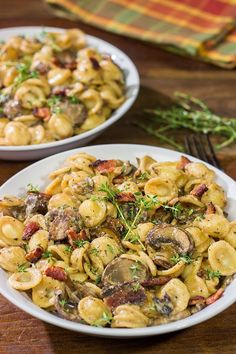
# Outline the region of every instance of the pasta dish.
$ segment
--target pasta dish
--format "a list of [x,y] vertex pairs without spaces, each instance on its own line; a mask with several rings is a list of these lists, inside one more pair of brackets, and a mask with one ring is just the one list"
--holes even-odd
[[185,318],[197,312],[216,301],[223,295],[225,287],[231,282],[236,271],[236,221],[230,222],[224,211],[226,200],[225,192],[215,181],[215,173],[202,163],[194,162],[183,156],[177,161],[158,162],[148,155],[137,159],[137,166],[117,159],[101,160],[84,152],[69,157],[65,164],[48,175],[50,181],[43,191],[30,184],[23,196],[6,196],[0,200],[0,267],[9,273],[9,284],[15,289],[26,292],[38,306],[66,319],[93,326],[120,328],[134,328],[158,325]]
[[62,32],[42,32],[40,36],[31,38],[23,36],[15,36],[0,44],[0,146],[14,146],[38,144],[56,141],[74,136],[95,128],[109,118],[114,110],[118,108],[125,100],[125,84],[123,72],[112,59],[112,53],[108,54],[99,53],[95,48],[91,48],[86,45],[84,33],[77,29],[69,29]]

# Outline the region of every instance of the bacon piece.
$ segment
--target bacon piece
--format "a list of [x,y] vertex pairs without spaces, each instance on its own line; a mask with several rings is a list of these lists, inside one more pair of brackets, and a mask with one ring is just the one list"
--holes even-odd
[[208,190],[208,186],[207,188],[206,184],[202,183],[204,184],[199,185],[194,187],[192,191],[191,190],[190,194],[196,197],[200,197]]
[[193,306],[198,304],[202,304],[205,303],[205,299],[206,301],[205,297],[201,296],[196,296],[192,298],[189,300],[189,301],[188,305]]
[[213,203],[211,202],[207,204],[207,208],[205,212],[206,215],[213,214],[217,213],[216,212],[216,209]]
[[33,113],[36,117],[41,118],[46,121],[48,121],[50,119],[51,113],[49,108],[47,107],[42,107],[40,108],[34,108]]
[[88,236],[86,230],[82,230],[78,233],[73,230],[74,229],[69,229],[66,231],[67,237],[68,235],[68,240],[71,246],[75,248],[76,248],[74,244],[75,241],[80,240],[88,240]]
[[181,156],[180,161],[177,163],[176,168],[179,169],[184,170],[186,166],[190,163],[192,162],[186,157],[185,156]]
[[67,90],[65,86],[56,86],[52,88],[52,95],[59,96],[65,96],[66,94],[66,90]]
[[159,285],[163,285],[165,284],[172,279],[170,276],[159,276],[161,277],[149,279],[145,280],[142,282],[141,283],[142,286],[147,287],[153,287]]
[[67,275],[63,268],[62,268],[58,266],[49,266],[45,271],[45,275],[50,277],[59,281],[65,281],[67,279]]
[[39,62],[34,68],[34,70],[36,70],[42,75],[43,75],[47,74],[50,69],[50,66],[42,62]]
[[40,247],[38,247],[33,250],[27,253],[25,257],[29,262],[34,263],[38,261],[41,257],[43,253],[43,249]]
[[100,173],[109,173],[113,172],[117,164],[116,160],[97,160],[91,164],[92,167]]
[[206,299],[206,304],[209,305],[213,303],[217,300],[223,295],[224,291],[224,289],[223,288],[219,288],[217,291]]
[[129,192],[119,192],[121,193],[117,193],[116,196],[115,195],[117,201],[121,203],[134,202],[136,201],[136,199],[133,193]]
[[180,198],[176,197],[172,199],[168,202],[169,207],[170,206],[174,206],[179,200],[179,199]]
[[23,240],[29,240],[30,238],[34,233],[40,229],[40,225],[38,223],[34,222],[29,222],[25,227],[23,233],[22,241]]
[[125,283],[115,286],[110,287],[103,291],[104,301],[109,308],[114,309],[119,306],[123,304],[143,304],[146,299],[146,295],[143,287],[141,286],[136,282],[137,283]]
[[115,184],[122,184],[124,181],[125,180],[123,176],[119,176],[115,178],[114,178],[112,182]]

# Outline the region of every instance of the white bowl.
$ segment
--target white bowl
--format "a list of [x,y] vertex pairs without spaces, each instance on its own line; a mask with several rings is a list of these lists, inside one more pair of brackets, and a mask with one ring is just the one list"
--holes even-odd
[[[54,142],[35,145],[19,146],[0,146],[0,159],[11,160],[33,160],[45,157],[59,152],[86,145],[90,141],[102,133],[106,129],[113,124],[127,112],[133,104],[138,95],[140,83],[138,72],[134,64],[128,56],[118,48],[103,40],[86,34],[86,41],[88,45],[95,48],[102,53],[107,53],[111,55],[114,62],[121,68],[125,75],[126,99],[124,103],[117,109],[113,113],[105,122],[95,128],[81,134],[68,138]],[[37,36],[44,30],[49,32],[56,31],[63,32],[63,28],[45,27],[33,26],[35,27],[17,27],[0,29],[0,40],[7,40],[13,36],[20,35]]]
[[[24,294],[11,288],[7,281],[7,273],[0,269],[0,291],[3,296],[15,305],[35,317],[51,324],[64,328],[97,336],[110,337],[121,337],[125,338],[158,335],[186,328],[202,322],[216,315],[224,310],[236,301],[236,279],[227,287],[222,297],[214,303],[205,308],[201,311],[187,318],[170,323],[152,327],[132,329],[100,328],[80,324],[63,319],[51,314],[32,303],[31,299]],[[25,188],[29,182],[40,187],[44,187],[48,181],[47,176],[50,172],[61,166],[67,157],[78,152],[86,152],[95,156],[99,159],[109,159],[116,158],[125,160],[129,159],[132,163],[136,163],[136,157],[141,157],[146,154],[151,156],[159,161],[173,161],[178,160],[181,154],[177,152],[161,148],[142,145],[115,144],[113,145],[103,145],[91,146],[61,153],[42,160],[26,168],[8,180],[0,189],[0,197],[9,194],[14,194],[18,195],[25,191]],[[228,211],[230,220],[236,219],[236,184],[232,179],[222,172],[209,165],[207,165],[217,173],[217,182],[223,187],[227,194],[229,202],[227,210]],[[192,157],[188,157],[194,161],[201,161]]]

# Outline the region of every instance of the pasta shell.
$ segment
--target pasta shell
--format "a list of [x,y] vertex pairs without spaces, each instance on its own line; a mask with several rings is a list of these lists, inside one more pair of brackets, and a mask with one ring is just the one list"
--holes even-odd
[[21,247],[15,246],[11,246],[13,247],[5,247],[1,249],[0,250],[0,266],[4,269],[8,271],[13,273],[17,271],[19,265],[23,264],[26,262],[25,257],[25,252]]
[[195,274],[190,274],[185,280],[184,282],[187,287],[188,290],[191,298],[197,296],[202,296],[206,298],[209,296],[209,292],[206,284],[204,280]]
[[227,235],[229,231],[230,227],[229,221],[222,215],[216,214],[208,214],[202,219],[196,221],[195,219],[194,223],[194,227],[195,226],[199,227],[202,231],[210,236],[222,239],[224,239]]
[[158,177],[150,179],[144,186],[144,191],[146,195],[150,194],[151,195],[157,195],[158,199],[162,202],[166,202],[178,196],[178,191],[177,186],[172,183],[172,182],[168,180],[164,180]]
[[22,240],[23,232],[24,228],[24,224],[18,220],[10,216],[2,216],[0,219],[0,240],[6,244],[10,246],[15,246],[20,244]]
[[169,296],[172,303],[174,307],[172,314],[175,314],[184,310],[187,308],[190,297],[189,291],[188,290],[186,286],[181,280],[177,279],[171,279],[167,284],[162,287],[160,292],[159,295],[160,298],[164,298],[165,294]]
[[105,326],[107,323],[106,319],[104,319],[104,312],[107,316],[111,317],[111,313],[109,309],[102,300],[91,296],[87,296],[80,300],[78,307],[79,314],[84,321],[89,324],[99,326]]
[[98,238],[96,238],[91,242],[91,246],[90,253],[94,250],[96,250],[96,253],[98,256],[102,261],[105,266],[113,260],[116,256],[120,254],[120,248],[116,241],[111,238],[107,236],[102,236]]
[[114,312],[114,317],[112,323],[112,327],[115,328],[137,328],[144,327],[148,326],[149,322],[149,318],[142,313],[139,306],[124,304],[126,305],[121,305],[116,308]]
[[105,220],[106,216],[106,206],[105,202],[101,201],[98,201],[86,200],[80,205],[79,210],[79,212],[84,222],[87,227],[93,227],[97,226],[103,222]]
[[223,240],[221,240],[214,243],[209,247],[208,252],[208,257],[211,268],[215,271],[219,271],[223,276],[231,275],[235,273],[236,271],[236,252],[234,248],[227,242]]
[[24,291],[33,288],[39,284],[42,278],[42,274],[41,273],[38,269],[34,268],[28,268],[23,272],[18,272],[11,275],[8,280],[10,285],[15,289]]
[[225,238],[225,242],[226,241],[232,246],[235,248],[236,248],[236,221],[234,221],[230,223],[230,228],[228,233]]
[[38,230],[38,231],[34,233],[30,239],[28,244],[29,248],[30,251],[38,247],[40,247],[46,250],[48,246],[49,234],[46,230]]
[[55,291],[58,290],[64,290],[64,283],[47,276],[43,275],[41,282],[32,289],[32,299],[35,304],[42,308],[46,308],[50,307],[54,305],[55,297]]

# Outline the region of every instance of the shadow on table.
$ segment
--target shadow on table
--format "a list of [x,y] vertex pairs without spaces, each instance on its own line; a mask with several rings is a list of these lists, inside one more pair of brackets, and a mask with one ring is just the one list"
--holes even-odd
[[50,341],[50,354],[76,354],[74,353],[85,354],[121,354],[125,353],[129,354],[134,353],[156,353],[160,344],[162,348],[161,353],[168,353],[163,350],[163,343],[165,346],[165,342],[168,342],[168,349],[170,349],[170,343],[172,339],[177,336],[178,333],[166,334],[160,336],[146,337],[147,338],[122,339],[104,338],[92,337],[82,334],[73,332],[45,324],[45,328],[47,332],[48,338]]

